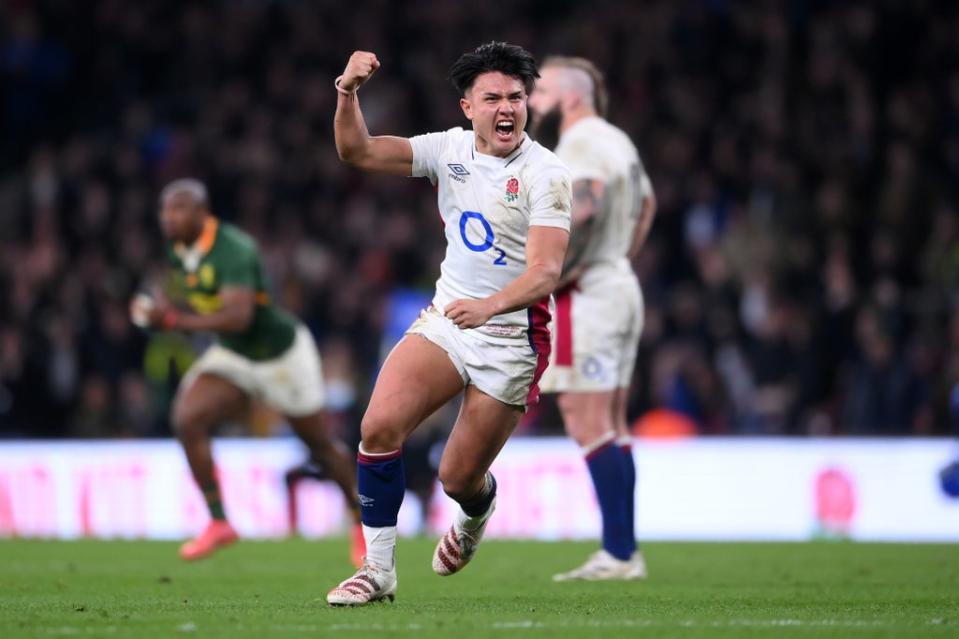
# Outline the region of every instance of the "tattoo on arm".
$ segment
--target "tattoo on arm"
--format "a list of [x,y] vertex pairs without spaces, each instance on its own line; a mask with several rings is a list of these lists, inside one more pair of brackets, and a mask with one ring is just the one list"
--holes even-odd
[[563,273],[566,274],[580,262],[592,233],[591,234],[593,220],[590,218],[585,221],[576,227],[573,233],[571,233],[563,269]]
[[579,209],[585,212],[587,209],[591,214],[596,212],[599,201],[597,195],[594,191],[594,180],[577,180],[573,186],[572,192],[574,209]]
[[591,239],[595,220],[602,212],[606,196],[606,187],[604,183],[598,180],[590,179],[575,180],[572,188],[573,196],[572,229],[564,267],[564,275],[579,264]]

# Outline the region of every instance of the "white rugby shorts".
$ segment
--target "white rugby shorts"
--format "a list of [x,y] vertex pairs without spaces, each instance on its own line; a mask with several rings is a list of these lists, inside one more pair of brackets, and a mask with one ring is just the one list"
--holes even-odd
[[442,348],[448,355],[466,385],[472,384],[481,391],[506,404],[524,407],[537,403],[539,395],[538,382],[547,363],[549,354],[549,337],[533,339],[516,339],[516,345],[505,345],[486,342],[460,329],[449,319],[433,306],[422,311],[417,319],[407,331],[407,335],[419,335]]
[[600,265],[589,269],[577,282],[556,294],[556,307],[550,327],[553,345],[550,363],[540,383],[543,393],[576,392],[600,392],[629,387],[633,373],[643,324],[644,305],[639,283],[631,269],[615,265]]
[[304,325],[300,324],[296,330],[294,341],[284,353],[274,359],[259,361],[249,359],[218,344],[212,346],[192,365],[182,383],[183,388],[187,388],[200,374],[211,374],[225,379],[285,416],[296,417],[308,416],[324,407],[324,387],[321,360],[312,335]]

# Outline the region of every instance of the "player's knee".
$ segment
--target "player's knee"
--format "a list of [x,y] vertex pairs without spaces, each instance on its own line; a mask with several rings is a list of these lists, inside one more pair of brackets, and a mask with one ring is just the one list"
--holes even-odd
[[367,413],[363,418],[361,424],[361,430],[362,446],[367,453],[383,453],[398,450],[403,445],[403,432],[389,415],[373,414]]
[[565,429],[568,435],[580,446],[586,446],[599,436],[600,430],[597,424],[590,424],[589,420],[583,415],[579,413],[574,413],[570,414],[564,413],[563,420]]
[[583,421],[586,415],[586,406],[582,400],[574,395],[563,393],[557,399],[557,404],[564,422],[568,426]]
[[317,457],[326,457],[335,452],[331,437],[322,420],[313,416],[304,418],[300,417],[294,418],[288,416],[288,420],[293,430],[300,439],[309,447],[311,454]]
[[562,395],[559,399],[558,404],[563,418],[564,426],[568,435],[582,447],[590,446],[598,440],[608,437],[610,433],[615,432],[615,427],[610,411],[598,405],[593,405],[579,397],[568,395]]
[[182,441],[188,441],[206,434],[209,428],[208,420],[205,416],[205,412],[202,408],[190,405],[183,402],[177,402],[173,407],[172,422],[173,430],[176,437]]

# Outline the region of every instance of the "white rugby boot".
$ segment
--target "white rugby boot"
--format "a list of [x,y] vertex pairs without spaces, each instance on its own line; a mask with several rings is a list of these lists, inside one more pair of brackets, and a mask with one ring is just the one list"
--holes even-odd
[[470,518],[460,511],[447,533],[441,537],[436,546],[432,560],[432,568],[439,576],[446,576],[456,573],[465,567],[473,557],[484,533],[488,521],[495,509],[496,501],[494,497],[487,511],[482,516],[475,518]]
[[366,563],[358,569],[354,575],[342,582],[327,594],[327,603],[332,606],[361,606],[374,602],[384,600],[394,601],[397,587],[397,581],[395,567],[388,571]]
[[581,580],[586,581],[625,581],[643,579],[647,576],[645,561],[640,551],[636,550],[628,560],[621,560],[614,557],[605,550],[601,549],[593,553],[583,565],[570,571],[553,575],[553,581],[560,582]]

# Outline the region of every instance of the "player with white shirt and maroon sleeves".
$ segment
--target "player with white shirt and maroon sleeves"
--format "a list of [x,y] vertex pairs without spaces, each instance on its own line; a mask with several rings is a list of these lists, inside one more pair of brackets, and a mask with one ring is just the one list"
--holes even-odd
[[635,469],[626,420],[626,402],[643,324],[643,303],[639,283],[630,264],[648,234],[656,209],[654,193],[635,146],[625,133],[604,119],[607,100],[602,75],[593,64],[583,58],[547,58],[541,68],[542,77],[530,98],[534,138],[555,150],[571,171],[573,195],[571,242],[556,300],[553,355],[542,381],[543,392],[559,393],[558,404],[567,430],[584,452],[602,516],[602,547],[579,568],[553,576],[556,581],[583,580],[628,580],[646,577],[645,560],[637,547],[634,530]]
[[461,97],[460,105],[473,130],[455,129],[408,138],[369,135],[356,93],[381,65],[374,53],[355,51],[335,85],[339,93],[334,123],[336,147],[341,160],[368,171],[428,178],[437,187],[439,208],[445,227],[447,250],[431,307],[424,310],[383,364],[362,422],[358,464],[358,488],[367,552],[365,566],[328,593],[329,604],[353,606],[395,597],[397,580],[394,557],[397,516],[405,490],[401,448],[408,435],[429,415],[463,391],[462,407],[441,459],[439,477],[445,492],[461,505],[449,530],[440,540],[432,558],[433,570],[442,576],[456,573],[471,560],[495,506],[496,483],[489,469],[528,405],[538,399],[537,381],[545,368],[551,348],[548,329],[550,295],[558,284],[569,238],[571,199],[569,172],[553,153],[526,137],[527,100],[538,76],[534,58],[521,47],[492,41],[460,56],[449,75]]

